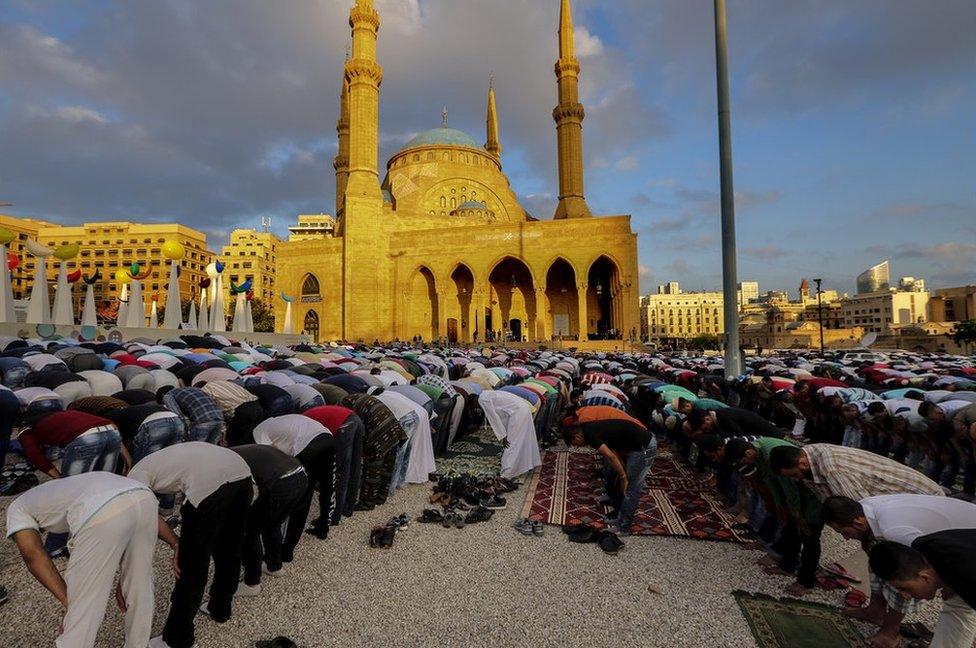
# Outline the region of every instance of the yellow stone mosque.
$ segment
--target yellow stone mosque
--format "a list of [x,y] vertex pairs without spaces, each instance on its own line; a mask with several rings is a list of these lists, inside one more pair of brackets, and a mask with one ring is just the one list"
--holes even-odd
[[[578,91],[579,62],[575,54],[570,0],[561,0],[557,65],[558,103],[553,111],[558,145],[559,204],[551,221],[532,218],[521,206],[503,170],[494,89],[488,84],[486,141],[482,147],[472,137],[443,123],[414,137],[387,162],[384,179],[378,173],[379,91],[384,72],[375,57],[380,18],[371,0],[357,0],[351,10],[352,50],[346,61],[335,160],[336,198],[334,235],[289,241],[278,248],[276,287],[293,298],[294,327],[319,340],[447,339],[453,342],[480,342],[489,337],[528,341],[614,339],[634,337],[639,329],[637,243],[628,215],[592,216],[584,196],[582,129],[584,114]],[[284,322],[285,303],[276,299],[276,322]]]

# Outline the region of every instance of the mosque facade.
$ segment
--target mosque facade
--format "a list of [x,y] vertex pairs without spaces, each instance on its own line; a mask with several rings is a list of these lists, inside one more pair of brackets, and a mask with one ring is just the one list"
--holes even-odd
[[[346,62],[337,133],[335,235],[287,242],[278,247],[276,286],[293,301],[293,327],[319,340],[447,339],[453,342],[485,341],[489,330],[497,337],[533,342],[628,338],[639,334],[637,240],[628,215],[592,216],[584,195],[582,128],[585,112],[578,93],[579,62],[575,54],[570,0],[560,0],[559,57],[555,67],[559,100],[552,114],[556,123],[559,176],[559,203],[553,218],[539,221],[524,211],[504,172],[494,89],[488,86],[485,144],[447,125],[420,133],[390,158],[382,178],[378,169],[379,101],[383,71],[375,55],[380,19],[371,0],[357,0],[351,10],[352,50]],[[283,323],[285,304],[276,299],[276,322]]]

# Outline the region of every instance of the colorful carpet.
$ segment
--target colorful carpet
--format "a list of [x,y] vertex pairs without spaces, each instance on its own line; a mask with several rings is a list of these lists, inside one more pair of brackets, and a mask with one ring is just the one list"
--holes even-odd
[[733,594],[760,648],[859,648],[867,646],[864,637],[856,627],[835,608],[822,604],[786,598],[779,599],[764,595],[737,591]]
[[489,427],[483,427],[477,431],[454,441],[437,460],[438,472],[445,473],[452,472],[493,476],[498,474],[500,470],[500,464],[503,447]]
[[[733,528],[734,518],[722,510],[726,505],[715,490],[704,484],[688,469],[663,450],[655,460],[646,481],[646,487],[630,530],[633,535],[667,535],[728,542],[746,542],[750,540],[748,533]],[[533,476],[522,515],[554,525],[588,523],[602,528],[608,508],[597,502],[598,489],[602,487],[602,463],[599,454],[574,448],[569,451],[548,451],[544,453],[542,464]]]

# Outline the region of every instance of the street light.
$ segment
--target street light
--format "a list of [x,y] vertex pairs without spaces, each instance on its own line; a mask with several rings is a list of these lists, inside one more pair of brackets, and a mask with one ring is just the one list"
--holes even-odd
[[824,357],[824,333],[823,324],[822,301],[821,278],[815,278],[818,308],[818,317],[820,341],[820,354],[822,360]]

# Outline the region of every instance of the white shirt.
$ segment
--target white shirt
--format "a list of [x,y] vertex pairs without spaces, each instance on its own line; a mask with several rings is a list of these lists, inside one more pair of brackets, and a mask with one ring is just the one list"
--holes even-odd
[[44,367],[53,364],[59,364],[66,369],[68,368],[62,360],[51,354],[43,353],[39,353],[37,354],[27,355],[21,358],[21,360],[30,366],[33,371],[39,371]]
[[254,428],[253,433],[255,444],[270,445],[293,457],[305,449],[311,441],[321,434],[331,434],[330,430],[314,419],[298,414],[291,414],[268,418]]
[[56,392],[50,389],[42,387],[27,387],[13,391],[22,407],[26,408],[35,402],[42,400],[61,400],[61,396]]
[[50,532],[77,534],[91,518],[106,504],[117,496],[132,491],[149,490],[143,483],[105,471],[95,471],[53,480],[34,487],[17,497],[10,505],[7,511],[7,538],[23,529],[46,530]]
[[921,536],[952,529],[976,529],[976,504],[953,498],[927,495],[900,494],[869,497],[860,501],[868,523],[875,538],[882,540],[887,540],[910,546],[913,541]]
[[955,412],[972,404],[971,402],[964,400],[946,400],[938,403],[936,406],[941,409],[947,418],[952,416]]
[[917,414],[921,401],[910,399],[899,398],[897,399],[890,399],[882,401],[889,414],[896,416],[903,416],[907,414]]
[[205,442],[186,442],[167,447],[152,453],[135,464],[129,473],[129,477],[145,484],[158,494],[173,494],[183,491],[188,501],[197,508],[203,500],[225,484],[251,477],[251,471],[240,455],[228,449]]

